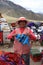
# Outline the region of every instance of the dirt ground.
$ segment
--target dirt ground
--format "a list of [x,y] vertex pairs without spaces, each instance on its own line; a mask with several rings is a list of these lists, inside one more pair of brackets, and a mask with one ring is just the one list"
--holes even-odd
[[[0,46],[0,50],[6,51],[10,51],[13,52],[13,48],[11,48],[13,47],[9,48],[6,46],[2,47],[4,46]],[[33,61],[30,57],[30,65],[41,65],[41,62],[33,62]],[[38,48],[38,47],[37,46],[37,48]]]

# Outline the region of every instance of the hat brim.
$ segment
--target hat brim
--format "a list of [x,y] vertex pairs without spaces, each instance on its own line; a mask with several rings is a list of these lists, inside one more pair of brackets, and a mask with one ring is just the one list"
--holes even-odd
[[17,23],[19,24],[21,22],[25,22],[27,25],[28,21],[26,20],[18,20]]

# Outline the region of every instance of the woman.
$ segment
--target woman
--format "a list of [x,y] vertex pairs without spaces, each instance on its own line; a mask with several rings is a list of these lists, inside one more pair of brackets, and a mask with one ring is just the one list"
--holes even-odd
[[[28,44],[23,44],[23,41],[21,44],[20,40],[19,42],[17,38],[16,40],[16,35],[20,34],[21,36],[23,34],[28,36],[30,39],[35,40],[36,40],[36,38],[32,31],[31,31],[29,27],[26,27],[28,21],[27,21],[25,17],[20,17],[17,22],[18,24],[18,28],[17,28],[11,32],[8,36],[9,40],[10,38],[11,40],[12,36],[15,36],[14,43],[14,52],[19,53],[20,54],[23,59],[24,57],[24,60],[26,64],[26,65],[30,65],[30,47],[31,47],[29,42],[28,40]],[[25,40],[24,39],[24,41],[25,41]]]
[[3,17],[1,13],[0,14],[0,21],[3,22],[7,22],[5,18]]

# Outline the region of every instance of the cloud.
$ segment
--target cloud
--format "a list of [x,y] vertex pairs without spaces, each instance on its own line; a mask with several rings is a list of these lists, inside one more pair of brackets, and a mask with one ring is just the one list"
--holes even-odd
[[43,0],[12,0],[13,2],[22,6],[26,8],[27,9],[34,10],[32,11],[39,12],[43,12]]

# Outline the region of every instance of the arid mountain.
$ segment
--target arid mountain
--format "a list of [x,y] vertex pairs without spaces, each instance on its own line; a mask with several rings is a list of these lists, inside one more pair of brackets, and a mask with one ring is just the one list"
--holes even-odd
[[0,12],[9,16],[19,18],[17,17],[24,16],[28,19],[37,20],[43,20],[43,14],[37,14],[33,12],[30,10],[29,11],[19,5],[16,4],[8,0],[0,0]]

